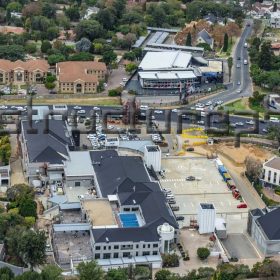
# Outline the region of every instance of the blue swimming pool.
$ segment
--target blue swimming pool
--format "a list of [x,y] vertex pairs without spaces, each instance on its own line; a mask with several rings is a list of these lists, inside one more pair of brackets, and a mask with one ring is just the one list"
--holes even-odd
[[120,213],[119,216],[123,227],[139,227],[139,225],[136,214],[134,213]]

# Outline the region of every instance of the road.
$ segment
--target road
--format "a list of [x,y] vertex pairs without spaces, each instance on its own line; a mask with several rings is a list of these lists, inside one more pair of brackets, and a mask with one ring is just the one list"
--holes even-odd
[[[233,100],[238,99],[242,96],[247,97],[252,95],[252,82],[250,76],[249,68],[249,64],[244,65],[244,60],[248,60],[249,57],[247,48],[244,47],[244,44],[251,34],[252,30],[253,21],[248,19],[245,23],[245,26],[235,50],[233,58],[232,76],[233,80],[233,87],[214,96],[202,99],[204,102],[216,100],[222,100],[224,103]],[[243,91],[240,93],[236,93],[239,88]],[[237,64],[240,64],[240,68],[237,68]],[[241,85],[238,85],[238,81],[240,81]],[[240,60],[238,59],[240,56]]]

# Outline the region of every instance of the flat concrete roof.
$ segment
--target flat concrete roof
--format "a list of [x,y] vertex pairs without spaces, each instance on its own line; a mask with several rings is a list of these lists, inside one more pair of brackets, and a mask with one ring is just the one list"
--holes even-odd
[[86,199],[81,201],[82,209],[86,211],[88,217],[93,227],[96,226],[108,226],[117,225],[117,223],[111,206],[109,201],[105,199]]
[[200,66],[199,68],[202,73],[213,72],[222,72],[223,70],[223,65],[222,61],[214,60],[209,60],[207,66]]
[[162,72],[158,71],[158,72],[153,71],[145,72],[138,72],[140,78],[145,79],[159,79],[157,80],[165,79],[174,80],[183,79],[187,79],[196,78],[196,76],[193,71],[194,70],[184,71],[176,71],[174,68],[174,70],[166,72]]

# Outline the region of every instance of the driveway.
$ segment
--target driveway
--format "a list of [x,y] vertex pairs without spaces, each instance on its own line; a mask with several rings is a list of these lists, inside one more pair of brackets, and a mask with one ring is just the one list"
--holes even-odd
[[257,259],[258,255],[255,249],[245,234],[229,234],[228,235],[227,239],[221,241],[231,257],[236,257],[239,259]]

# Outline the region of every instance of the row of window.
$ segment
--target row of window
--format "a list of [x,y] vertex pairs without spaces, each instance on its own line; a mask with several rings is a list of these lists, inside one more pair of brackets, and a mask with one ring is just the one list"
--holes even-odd
[[274,179],[272,180],[274,184],[280,184],[280,177],[279,175],[278,182],[277,181],[277,172],[273,172],[273,175],[272,173],[269,169],[268,174],[268,181],[272,182],[271,181],[272,177]]
[[[121,249],[125,249],[123,248],[129,249],[133,249],[133,244],[129,244],[125,245],[121,245],[107,246],[103,246],[102,250],[111,250],[112,248],[116,250]],[[156,243],[152,244],[144,244],[143,243],[142,248],[146,249],[144,248],[158,248],[158,244]],[[95,246],[95,250],[101,250],[101,246]],[[136,244],[135,247],[135,249],[139,249],[139,244]],[[75,187],[76,185],[77,181],[76,183],[75,181]]]
[[[116,253],[106,253],[102,254],[98,253],[95,254],[95,259],[107,259],[114,258],[129,257],[131,256],[130,252],[126,252],[120,253],[114,252]],[[142,254],[142,256],[157,255],[158,255],[158,251],[148,252],[150,251],[144,251]],[[140,253],[136,252],[136,256],[139,256],[139,254]]]

